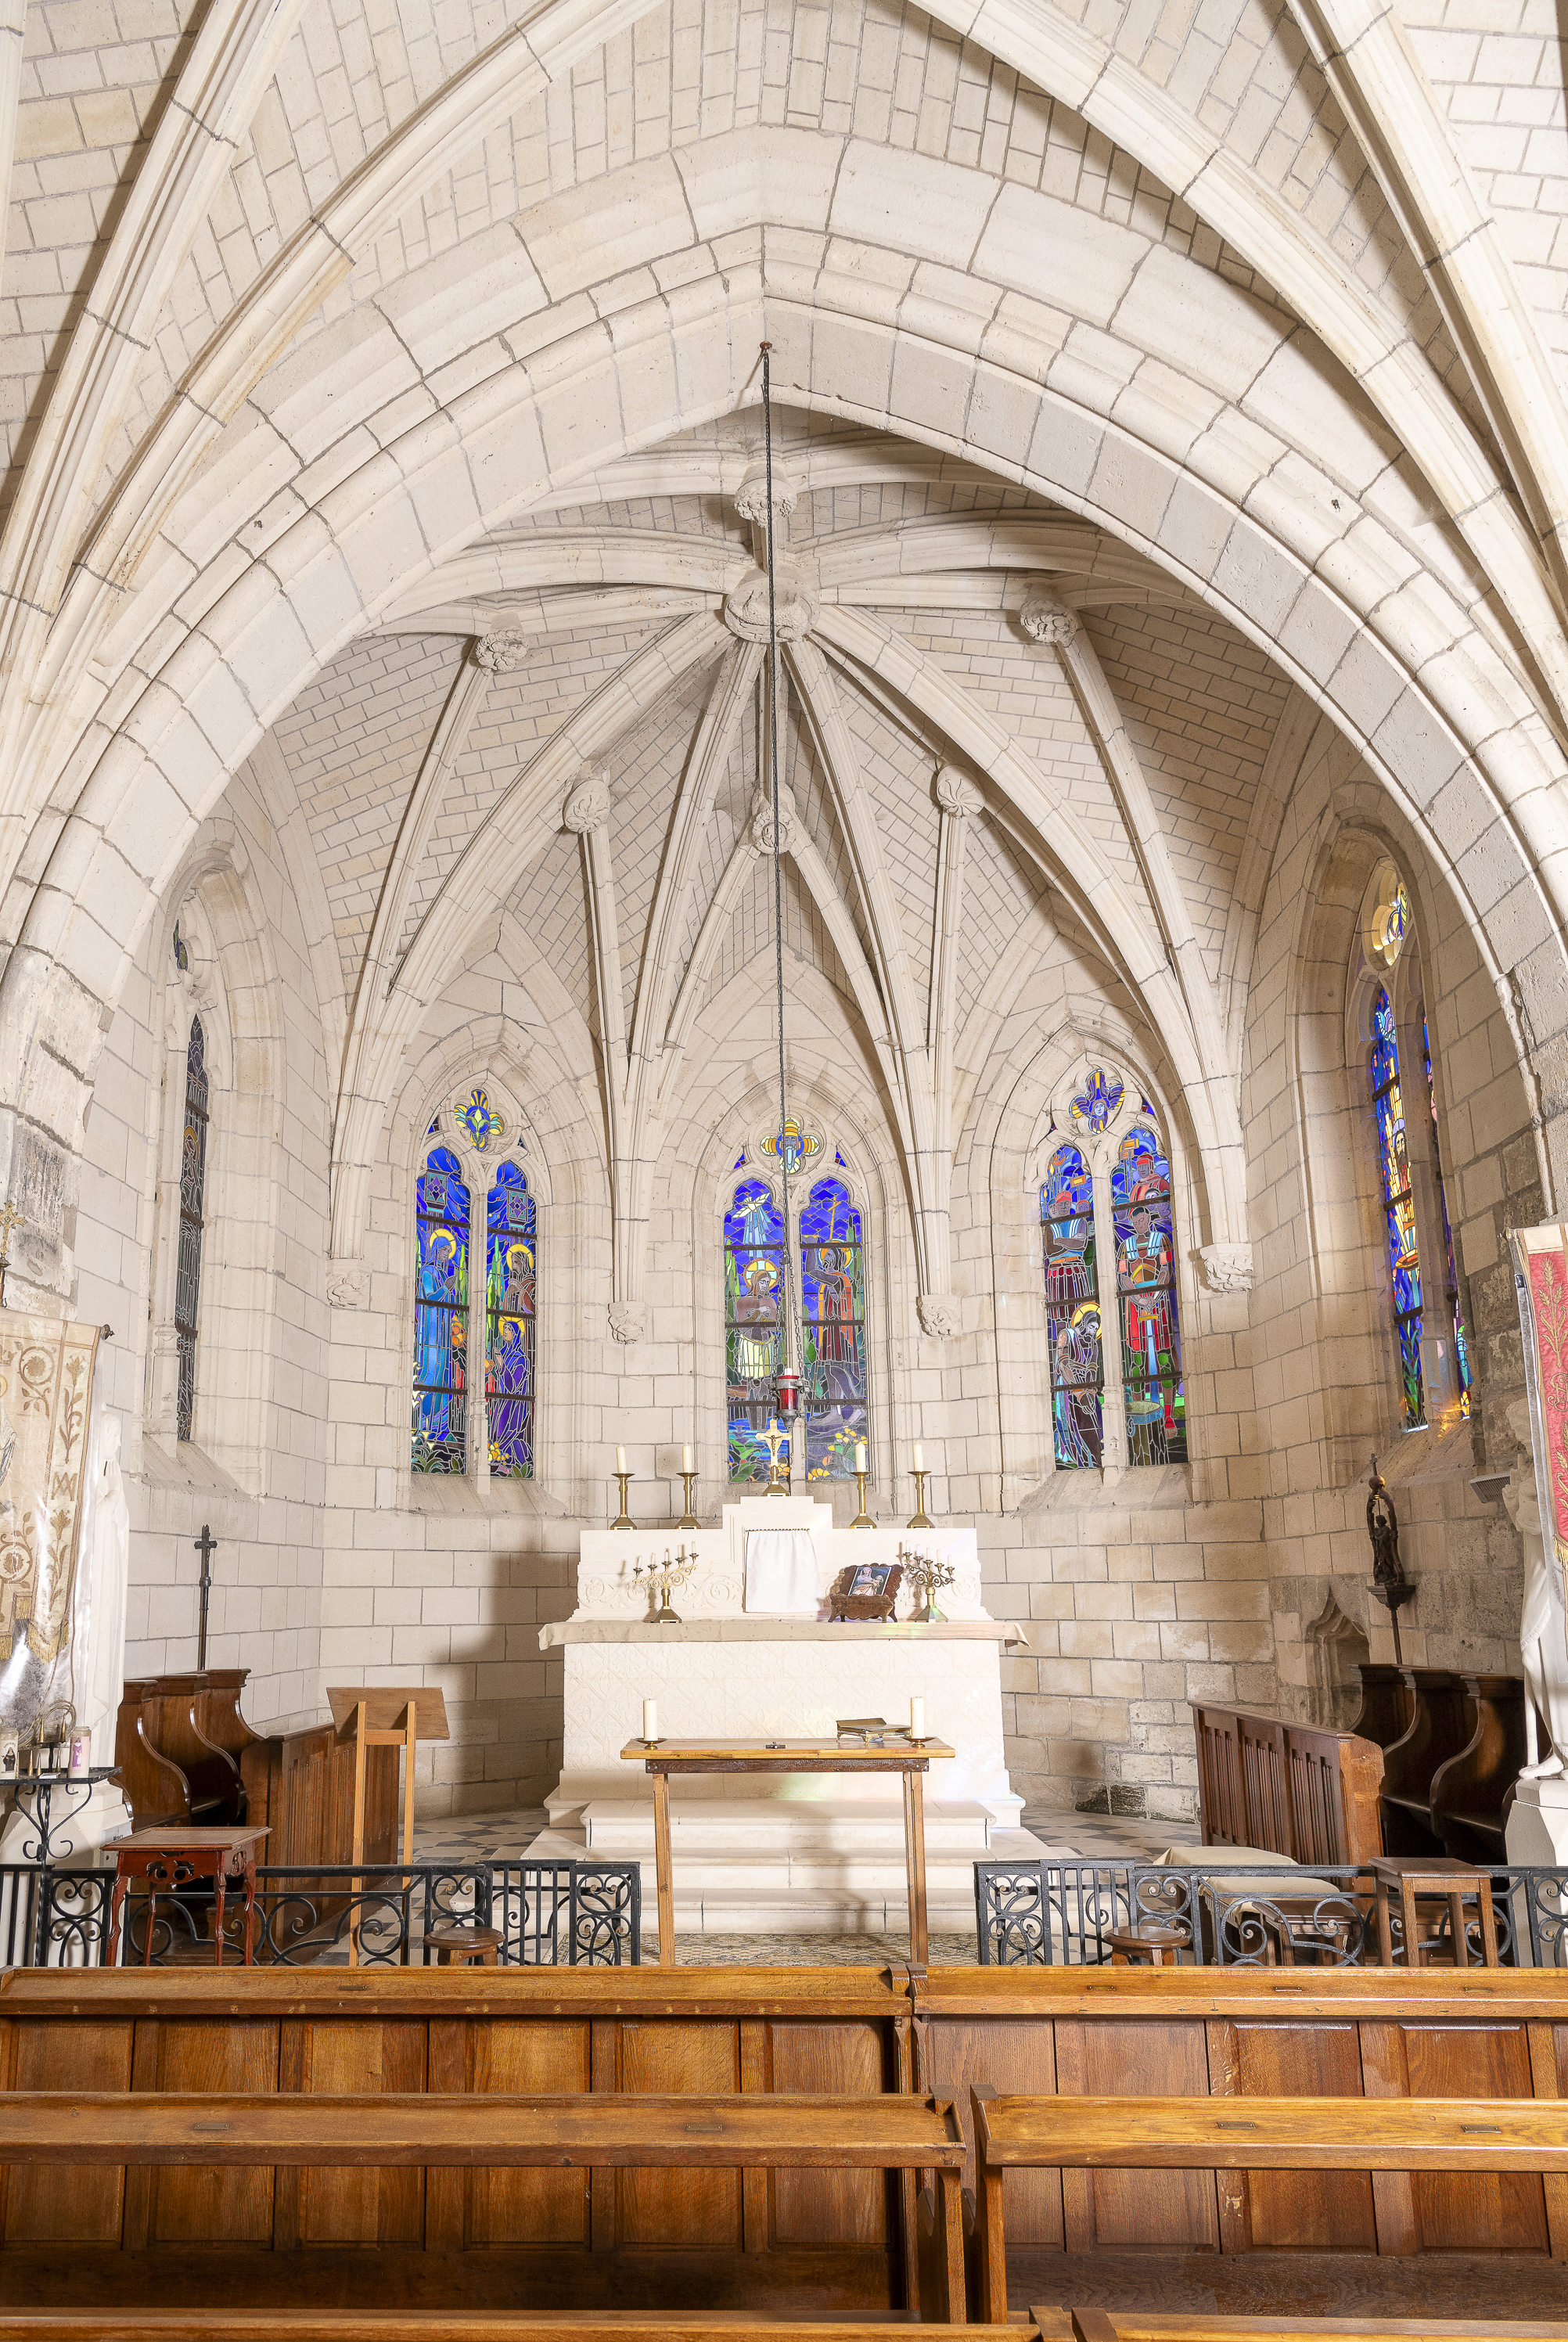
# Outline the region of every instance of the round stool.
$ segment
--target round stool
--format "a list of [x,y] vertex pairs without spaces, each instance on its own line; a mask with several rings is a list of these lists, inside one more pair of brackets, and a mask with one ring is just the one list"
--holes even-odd
[[1104,1938],[1111,1947],[1113,1967],[1146,1963],[1157,1967],[1164,1965],[1168,1954],[1171,1966],[1176,1965],[1178,1952],[1191,1942],[1190,1929],[1178,1923],[1148,1922],[1128,1928],[1108,1928],[1103,1931]]
[[452,1924],[435,1927],[425,1933],[425,1946],[435,1952],[437,1965],[498,1965],[499,1932],[489,1927]]

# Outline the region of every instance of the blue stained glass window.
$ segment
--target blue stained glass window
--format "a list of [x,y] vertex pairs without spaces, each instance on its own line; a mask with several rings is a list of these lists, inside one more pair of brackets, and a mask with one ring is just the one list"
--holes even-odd
[[494,1477],[527,1477],[534,1473],[534,1344],[536,1305],[536,1217],[534,1202],[522,1171],[510,1162],[499,1166],[488,1194],[486,1236],[486,1352],[485,1376],[489,1468]]
[[1369,1076],[1377,1136],[1393,1315],[1399,1345],[1404,1423],[1406,1429],[1420,1427],[1426,1420],[1421,1353],[1423,1292],[1394,1016],[1387,990],[1380,986],[1373,999]]
[[1066,1144],[1051,1156],[1041,1192],[1048,1337],[1050,1346],[1055,1463],[1058,1469],[1097,1467],[1102,1464],[1104,1364],[1095,1243],[1092,1176],[1078,1148]]
[[183,1441],[191,1438],[194,1416],[195,1376],[203,1247],[205,1158],[208,1137],[209,1083],[205,1062],[205,1034],[199,1016],[193,1016],[188,1037],[185,1112],[182,1143],[175,1313],[177,1351],[176,1438]]
[[1082,1133],[1099,1135],[1106,1130],[1119,1109],[1124,1094],[1124,1085],[1118,1076],[1096,1066],[1089,1072],[1083,1090],[1069,1100],[1069,1115],[1075,1129]]
[[784,1225],[781,1213],[766,1183],[751,1178],[736,1186],[724,1218],[725,1318],[729,1473],[732,1481],[766,1480],[769,1454],[762,1440],[777,1410],[777,1376],[780,1364],[779,1301],[783,1270]]
[[1170,1162],[1154,1131],[1140,1126],[1122,1143],[1112,1174],[1112,1206],[1129,1459],[1133,1465],[1164,1465],[1186,1460],[1184,1392],[1181,1366]]
[[1455,1375],[1461,1414],[1468,1419],[1472,1411],[1471,1394],[1473,1374],[1468,1333],[1465,1326],[1440,1154],[1437,1105],[1427,1022],[1423,1016],[1423,1062],[1431,1115],[1430,1132],[1433,1170],[1440,1210],[1445,1249],[1445,1300],[1453,1332]]
[[862,1218],[844,1184],[829,1176],[813,1185],[800,1221],[806,1464],[807,1479],[848,1479],[854,1476],[856,1444],[868,1440]]
[[466,1371],[470,1199],[455,1155],[440,1146],[432,1149],[417,1185],[417,1246],[412,1437],[412,1465],[415,1471],[463,1474],[466,1469]]

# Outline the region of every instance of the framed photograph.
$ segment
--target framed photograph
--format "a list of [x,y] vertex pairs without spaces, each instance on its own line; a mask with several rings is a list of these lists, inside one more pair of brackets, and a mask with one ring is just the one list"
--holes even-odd
[[881,1599],[886,1596],[890,1578],[896,1565],[863,1565],[854,1569],[848,1590],[851,1596],[857,1599]]

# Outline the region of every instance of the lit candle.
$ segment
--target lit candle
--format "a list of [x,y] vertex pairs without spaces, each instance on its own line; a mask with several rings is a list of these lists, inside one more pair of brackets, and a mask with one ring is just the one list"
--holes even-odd
[[616,1448],[616,1470],[618,1474],[626,1471],[625,1456],[625,1449],[624,1446],[618,1445]]
[[645,1742],[658,1739],[657,1706],[654,1699],[644,1699],[643,1703],[643,1737]]
[[857,1472],[864,1474],[867,1468],[866,1457],[867,1454],[865,1444],[861,1442],[856,1444],[855,1459],[855,1468]]
[[923,1697],[912,1696],[910,1702],[910,1734],[912,1737],[918,1738],[924,1736],[924,1709]]
[[918,1441],[914,1444],[914,1469],[918,1472],[924,1469],[923,1445]]
[[683,1446],[683,1473],[690,1473],[694,1471],[693,1454],[693,1448],[690,1443]]

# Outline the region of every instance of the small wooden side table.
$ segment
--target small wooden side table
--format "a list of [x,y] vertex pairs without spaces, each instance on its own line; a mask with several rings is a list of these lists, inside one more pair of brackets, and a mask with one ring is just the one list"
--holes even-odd
[[150,1895],[143,1965],[150,1965],[157,1896],[204,1879],[213,1880],[215,1907],[215,1966],[223,1961],[225,1884],[231,1878],[242,1884],[245,1912],[244,1965],[254,1966],[255,1876],[259,1844],[271,1833],[265,1827],[169,1827],[145,1830],[115,1842],[117,1865],[106,1965],[116,1965],[124,1904],[132,1879],[145,1878]]
[[1413,1968],[1424,1965],[1423,1949],[1418,1933],[1417,1899],[1441,1897],[1448,1902],[1455,1967],[1471,1966],[1464,1920],[1464,1903],[1473,1897],[1479,1912],[1484,1966],[1497,1968],[1499,1962],[1490,1875],[1449,1857],[1379,1857],[1369,1863],[1373,1883],[1380,1962],[1384,1966],[1394,1965],[1389,1909],[1390,1896],[1399,1897],[1405,1965]]
[[498,1930],[485,1927],[455,1924],[440,1926],[428,1931],[424,1938],[425,1946],[435,1952],[437,1966],[497,1966],[501,1938]]
[[1111,1927],[1104,1930],[1104,1940],[1112,1947],[1112,1967],[1147,1964],[1158,1968],[1165,1964],[1167,1955],[1172,1967],[1179,1965],[1180,1953],[1192,1943],[1191,1930],[1183,1923],[1146,1921],[1126,1927]]

